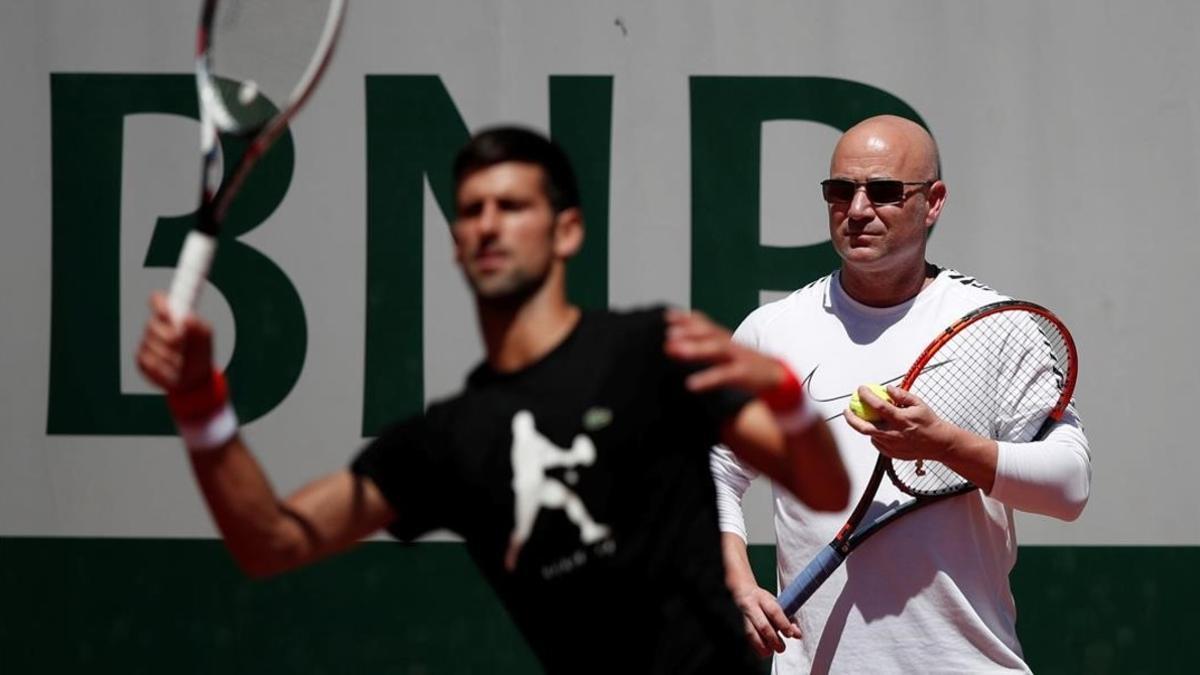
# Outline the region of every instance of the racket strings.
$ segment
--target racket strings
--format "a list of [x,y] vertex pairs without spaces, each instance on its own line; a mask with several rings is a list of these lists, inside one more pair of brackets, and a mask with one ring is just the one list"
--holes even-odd
[[298,96],[313,63],[324,57],[321,39],[327,23],[334,19],[331,0],[218,0],[209,32],[209,72],[216,81],[220,102],[239,127],[252,128],[264,123]]
[[[1070,349],[1062,331],[1053,321],[1028,310],[1006,310],[987,314],[962,327],[943,343],[909,385],[908,389],[922,400],[942,419],[979,435],[995,439],[1022,442],[1032,440],[1043,420],[1059,405],[1070,366]],[[912,461],[892,460],[891,473],[901,487],[913,495],[936,495],[965,489],[967,481],[940,462],[925,460]]]

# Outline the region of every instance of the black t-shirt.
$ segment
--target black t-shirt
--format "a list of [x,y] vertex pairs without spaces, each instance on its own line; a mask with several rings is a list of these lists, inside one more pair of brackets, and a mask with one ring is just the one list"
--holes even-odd
[[398,515],[388,530],[399,539],[410,540],[435,529],[446,528],[462,536],[473,558],[549,672],[735,673],[756,671],[741,629],[742,621],[724,584],[714,493],[707,456],[722,419],[737,411],[749,398],[730,391],[698,397],[682,386],[687,369],[664,356],[665,310],[657,308],[629,313],[587,312],[562,343],[535,364],[514,373],[497,373],[484,364],[472,371],[464,392],[386,430],[355,459],[352,470],[373,480]]

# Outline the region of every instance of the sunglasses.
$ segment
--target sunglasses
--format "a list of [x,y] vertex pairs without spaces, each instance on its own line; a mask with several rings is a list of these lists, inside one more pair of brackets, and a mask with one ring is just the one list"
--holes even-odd
[[906,186],[920,186],[924,188],[934,184],[934,180],[915,182],[909,182],[891,179],[869,180],[865,182],[859,182],[843,179],[827,179],[821,182],[823,196],[826,202],[831,204],[848,203],[852,201],[860,185],[864,187],[867,198],[874,205],[889,205],[902,203],[910,196],[920,190],[906,191]]

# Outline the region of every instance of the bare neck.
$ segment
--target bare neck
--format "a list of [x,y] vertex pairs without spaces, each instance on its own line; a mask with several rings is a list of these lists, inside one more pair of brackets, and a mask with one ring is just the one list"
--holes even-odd
[[909,266],[899,271],[894,270],[880,271],[857,270],[845,265],[841,268],[840,281],[841,285],[846,294],[858,302],[871,307],[892,307],[912,299],[936,278],[936,268],[923,260],[920,265]]
[[477,301],[477,311],[486,351],[486,360],[493,370],[500,372],[513,372],[533,364],[561,344],[575,327],[581,314],[580,308],[567,303],[563,284],[547,283],[533,295],[514,303]]

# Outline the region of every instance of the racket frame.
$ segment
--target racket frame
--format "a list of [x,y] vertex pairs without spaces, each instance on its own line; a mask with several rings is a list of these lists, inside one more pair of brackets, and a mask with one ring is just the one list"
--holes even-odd
[[[185,240],[168,295],[168,304],[173,317],[179,322],[194,308],[212,263],[221,226],[230,205],[257,161],[282,134],[291,120],[309,99],[330,63],[345,19],[346,0],[330,0],[325,23],[310,61],[282,108],[262,125],[251,127],[239,126],[224,104],[218,89],[218,81],[212,74],[210,50],[212,46],[213,23],[220,0],[203,0],[196,44],[195,67],[200,123],[201,172],[200,199],[196,225]],[[227,178],[223,180],[218,154],[222,134],[251,140]]]

